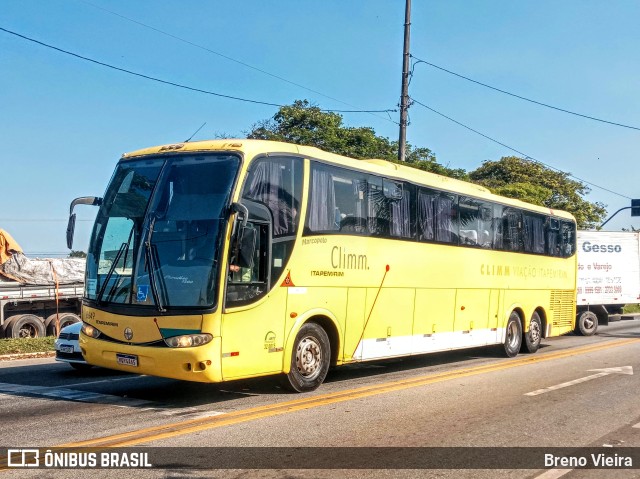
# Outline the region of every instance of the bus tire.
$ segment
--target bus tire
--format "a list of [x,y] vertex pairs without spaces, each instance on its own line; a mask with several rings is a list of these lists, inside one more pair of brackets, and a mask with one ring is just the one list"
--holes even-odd
[[584,311],[579,313],[576,324],[575,331],[578,334],[585,336],[590,336],[594,335],[597,330],[598,324],[598,319],[596,315],[593,311]]
[[[65,327],[69,325],[80,321],[80,318],[76,314],[70,313],[59,313],[59,329],[61,330]],[[56,335],[56,318],[57,314],[54,313],[47,318],[45,322],[46,334],[50,336]]]
[[306,392],[316,390],[324,380],[329,369],[331,354],[329,338],[323,328],[315,323],[305,323],[299,330],[294,343],[291,357],[290,372],[286,374],[283,383],[284,387],[294,392]]
[[500,348],[501,352],[507,357],[515,357],[519,352],[521,348],[523,335],[522,332],[522,323],[519,315],[516,311],[512,311],[510,315],[506,326],[505,339],[504,343]]
[[44,320],[37,316],[32,314],[21,314],[23,315],[18,315],[12,318],[9,323],[5,332],[5,336],[8,338],[31,338],[44,337],[45,335]]
[[542,322],[538,313],[534,312],[531,318],[528,332],[524,334],[524,339],[523,343],[525,351],[529,353],[535,353],[539,349],[542,337]]

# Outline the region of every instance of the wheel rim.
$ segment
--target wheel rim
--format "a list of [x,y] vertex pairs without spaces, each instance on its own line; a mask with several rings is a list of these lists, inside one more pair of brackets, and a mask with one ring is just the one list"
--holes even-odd
[[300,341],[296,353],[296,365],[298,372],[308,380],[312,380],[320,375],[322,367],[322,349],[320,343],[315,337],[307,336]]
[[595,322],[591,317],[588,316],[584,318],[584,320],[583,325],[586,330],[590,330],[594,328]]
[[539,342],[541,338],[540,324],[536,321],[533,321],[530,325],[530,338],[531,342],[535,344]]
[[61,320],[59,325],[60,329],[75,323],[76,321],[69,319],[67,320]]
[[37,337],[37,332],[35,328],[31,325],[27,324],[27,325],[22,326],[19,331],[18,336],[21,338],[33,338]]
[[515,349],[518,345],[519,336],[516,321],[511,321],[507,329],[507,344],[510,349]]

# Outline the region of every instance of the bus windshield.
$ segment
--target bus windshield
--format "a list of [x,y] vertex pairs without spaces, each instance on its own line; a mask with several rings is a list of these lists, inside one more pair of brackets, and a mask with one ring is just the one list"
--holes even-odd
[[162,312],[168,308],[210,308],[216,305],[216,281],[219,271],[219,258],[226,219],[225,214],[240,161],[238,157],[219,154],[195,155],[194,154],[141,160],[129,160],[120,162],[108,187],[103,204],[97,216],[88,252],[85,297],[101,304],[116,303],[156,309]]

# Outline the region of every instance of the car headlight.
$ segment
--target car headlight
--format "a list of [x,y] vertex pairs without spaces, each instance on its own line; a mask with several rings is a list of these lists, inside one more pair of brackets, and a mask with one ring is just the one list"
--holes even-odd
[[81,329],[83,334],[90,337],[95,339],[99,337],[101,333],[99,330],[92,326],[84,322]]
[[203,345],[209,343],[213,338],[211,334],[193,334],[191,335],[186,335],[176,336],[168,338],[164,338],[166,345],[172,348],[179,348],[194,347]]

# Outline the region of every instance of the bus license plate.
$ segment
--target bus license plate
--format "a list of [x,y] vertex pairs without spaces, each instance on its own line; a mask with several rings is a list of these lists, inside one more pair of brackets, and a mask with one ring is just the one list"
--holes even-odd
[[71,354],[74,353],[74,349],[73,345],[60,345],[60,352],[63,353]]
[[117,353],[116,356],[117,364],[135,367],[139,366],[138,365],[138,356],[134,355],[123,354]]

